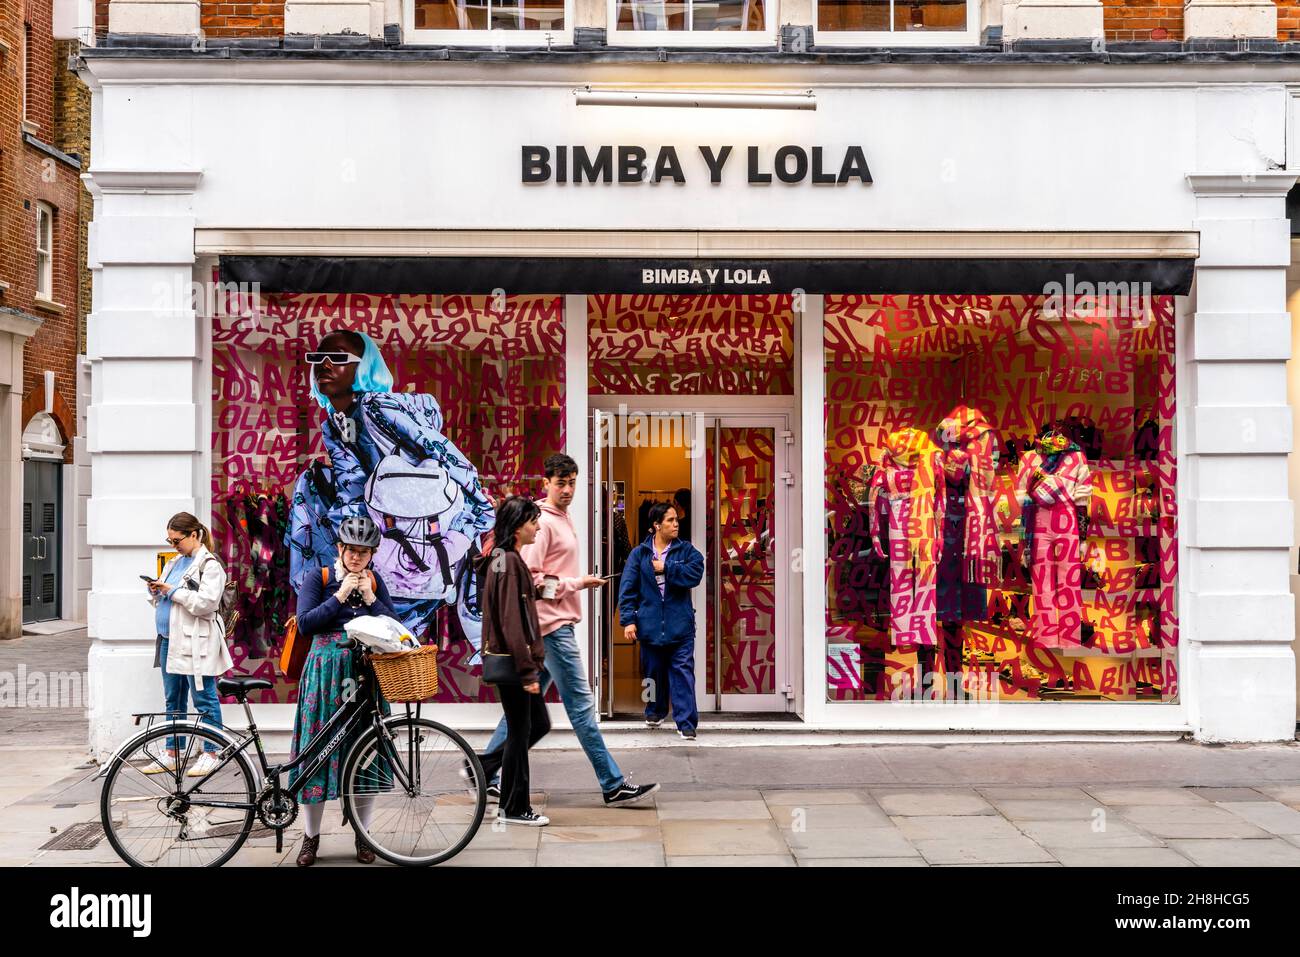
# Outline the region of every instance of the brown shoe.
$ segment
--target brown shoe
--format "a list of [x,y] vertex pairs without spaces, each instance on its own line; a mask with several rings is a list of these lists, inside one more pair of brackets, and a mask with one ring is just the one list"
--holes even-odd
[[364,864],[371,864],[376,860],[376,856],[373,851],[368,846],[363,843],[361,838],[357,835],[356,840],[356,858],[359,863]]
[[305,867],[312,866],[316,861],[320,840],[319,835],[315,837],[305,837],[302,848],[296,862],[298,866]]

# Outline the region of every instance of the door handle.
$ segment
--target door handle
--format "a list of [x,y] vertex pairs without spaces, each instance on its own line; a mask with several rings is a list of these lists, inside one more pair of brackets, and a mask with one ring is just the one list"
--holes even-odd
[[41,560],[45,559],[44,548],[45,541],[43,536],[37,536],[36,540],[37,542],[37,555],[35,556],[36,560]]
[[32,561],[40,561],[40,540],[39,536],[31,536],[31,542],[33,545],[33,553],[31,557]]

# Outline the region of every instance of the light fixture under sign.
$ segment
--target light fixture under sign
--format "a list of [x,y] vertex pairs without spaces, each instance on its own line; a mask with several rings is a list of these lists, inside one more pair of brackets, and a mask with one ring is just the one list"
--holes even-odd
[[816,110],[816,99],[812,92],[765,94],[601,90],[586,88],[575,91],[576,104],[580,106],[627,106],[738,109]]

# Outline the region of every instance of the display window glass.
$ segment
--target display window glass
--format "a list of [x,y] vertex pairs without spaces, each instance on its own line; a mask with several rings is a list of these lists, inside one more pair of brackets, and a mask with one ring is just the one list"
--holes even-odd
[[[212,317],[212,528],[232,580],[239,584],[239,618],[229,639],[236,672],[274,680],[274,689],[253,695],[263,702],[293,702],[297,691],[275,666],[302,579],[334,561],[336,524],[347,514],[369,514],[385,534],[374,562],[408,628],[440,644],[438,702],[495,700],[480,683],[477,653],[479,619],[467,573],[473,556],[489,545],[493,502],[510,493],[537,493],[545,456],[565,447],[563,297],[418,295],[265,295]],[[333,402],[328,369],[346,370],[353,376],[348,398]]]
[[792,395],[794,390],[793,341],[793,298],[788,295],[593,295],[588,297],[589,389],[592,395]]
[[1168,702],[1177,700],[1177,467],[1175,437],[1175,299],[1137,292],[1130,296],[826,296],[825,301],[827,679],[832,701],[957,700]]

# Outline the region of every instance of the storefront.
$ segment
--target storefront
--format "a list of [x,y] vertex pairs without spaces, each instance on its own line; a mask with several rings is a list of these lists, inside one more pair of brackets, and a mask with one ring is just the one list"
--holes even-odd
[[[1287,549],[1290,544],[1286,190],[1287,86],[1186,67],[1072,65],[1049,87],[1027,67],[960,66],[873,76],[826,66],[677,66],[672,86],[802,98],[798,109],[584,105],[583,91],[635,88],[647,79],[634,65],[514,63],[508,86],[488,62],[263,60],[240,63],[238,82],[203,58],[154,59],[105,50],[86,60],[99,122],[113,131],[96,154],[93,450],[92,726],[97,750],[120,738],[128,713],[159,704],[137,566],[152,567],[166,516],[185,508],[209,518],[246,596],[232,648],[238,669],[275,678],[272,662],[297,580],[320,555],[330,508],[366,507],[386,524],[410,568],[409,605],[444,645],[437,711],[459,727],[487,727],[500,710],[479,682],[463,568],[488,525],[478,499],[536,490],[544,455],[566,449],[584,468],[574,513],[589,567],[608,575],[645,531],[649,503],[674,500],[707,568],[697,595],[696,693],[702,711],[832,730],[1193,733],[1205,740],[1289,739],[1296,714]],[[387,511],[370,487],[345,489],[304,356],[336,329],[365,334],[378,348],[398,394],[433,397],[418,439],[446,468],[444,504],[415,516]],[[604,714],[613,721],[640,711],[639,667],[610,600],[592,602],[581,636]],[[281,680],[260,705],[268,726],[289,726],[294,688]]]

